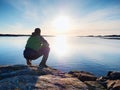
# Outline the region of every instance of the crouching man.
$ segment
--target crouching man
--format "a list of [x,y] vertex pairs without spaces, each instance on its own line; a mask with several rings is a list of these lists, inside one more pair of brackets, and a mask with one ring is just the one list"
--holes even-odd
[[40,66],[47,67],[46,62],[48,58],[49,52],[50,51],[49,44],[41,35],[41,31],[40,28],[35,28],[34,32],[32,34],[27,41],[27,43],[25,47],[25,49],[23,53],[24,56],[26,60],[27,65],[31,66],[32,65],[31,61],[36,59],[42,56],[43,56],[41,61],[39,65]]

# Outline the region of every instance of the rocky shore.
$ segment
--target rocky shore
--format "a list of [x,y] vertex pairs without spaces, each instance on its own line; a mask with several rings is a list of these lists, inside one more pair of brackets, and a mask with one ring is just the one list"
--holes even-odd
[[65,73],[56,69],[50,67],[44,68],[42,68],[38,66],[29,66],[31,67],[24,65],[13,65],[9,66],[0,66],[0,90],[120,90],[120,71],[109,71],[107,75],[99,77],[97,77],[91,73],[83,71],[71,71],[67,73]]

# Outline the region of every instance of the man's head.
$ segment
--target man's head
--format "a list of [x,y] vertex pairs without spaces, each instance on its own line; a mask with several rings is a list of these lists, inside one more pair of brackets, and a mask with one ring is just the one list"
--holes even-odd
[[41,34],[41,32],[40,28],[35,28],[35,31],[33,31],[37,34]]

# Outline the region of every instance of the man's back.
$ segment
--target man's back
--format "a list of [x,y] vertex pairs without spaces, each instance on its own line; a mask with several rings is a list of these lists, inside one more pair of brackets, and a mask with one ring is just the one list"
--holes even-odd
[[28,40],[26,46],[26,48],[30,48],[36,51],[37,51],[41,48],[42,44],[42,40],[40,40],[40,36],[31,36]]

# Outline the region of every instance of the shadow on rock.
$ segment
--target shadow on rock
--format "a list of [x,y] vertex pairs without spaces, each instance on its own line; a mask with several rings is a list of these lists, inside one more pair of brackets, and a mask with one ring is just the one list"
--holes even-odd
[[36,89],[41,90],[71,90],[87,90],[87,85],[80,81],[76,78],[71,77],[71,75],[64,73],[56,69],[54,69],[50,67],[45,68],[41,68],[37,66],[33,66],[29,67],[25,65],[15,65],[11,66],[6,66],[0,67],[0,90],[35,90],[33,89],[38,90]]

